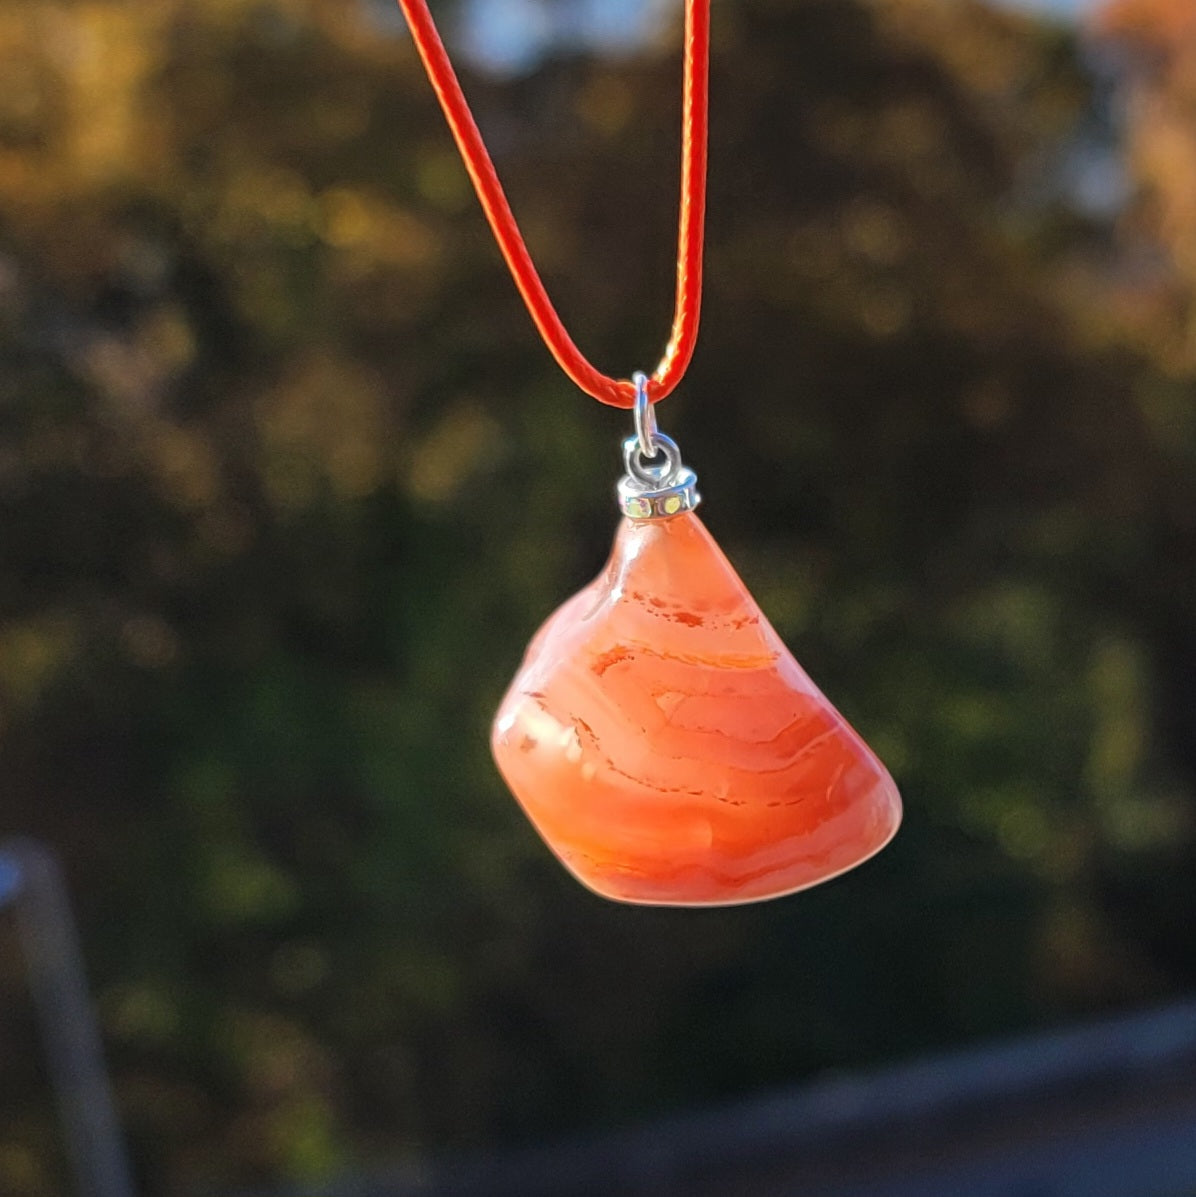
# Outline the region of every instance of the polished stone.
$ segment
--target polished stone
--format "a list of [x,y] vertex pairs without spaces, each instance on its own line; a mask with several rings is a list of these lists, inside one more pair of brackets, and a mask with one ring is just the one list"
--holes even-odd
[[548,845],[582,883],[610,899],[647,904],[722,905],[777,897],[835,877],[877,853],[895,833],[901,818],[901,798],[883,765],[810,680],[769,624],[698,516],[687,513],[662,521],[622,520],[608,566],[592,583],[554,612],[533,640],[495,719],[491,746],[501,774]]

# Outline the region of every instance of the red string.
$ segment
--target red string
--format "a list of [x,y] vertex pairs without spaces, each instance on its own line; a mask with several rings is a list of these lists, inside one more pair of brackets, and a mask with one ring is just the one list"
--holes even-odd
[[[561,322],[534,265],[425,0],[398,0],[490,225],[527,308],[556,361],[582,390],[606,404],[627,408],[634,404],[635,386],[629,379],[617,380],[598,371],[579,350]],[[648,383],[648,397],[654,402],[671,393],[689,365],[696,343],[700,312],[707,153],[709,32],[710,0],[685,0],[685,34],[681,188],[675,309],[671,334],[665,353]]]

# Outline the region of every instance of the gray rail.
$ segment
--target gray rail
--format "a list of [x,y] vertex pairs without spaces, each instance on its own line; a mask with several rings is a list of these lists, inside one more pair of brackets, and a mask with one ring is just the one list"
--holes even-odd
[[107,1075],[96,1014],[90,998],[79,939],[62,873],[54,855],[45,847],[30,840],[16,840],[0,845],[0,907],[10,907],[14,915],[51,1080],[59,1107],[79,1197],[135,1197],[131,1173]]

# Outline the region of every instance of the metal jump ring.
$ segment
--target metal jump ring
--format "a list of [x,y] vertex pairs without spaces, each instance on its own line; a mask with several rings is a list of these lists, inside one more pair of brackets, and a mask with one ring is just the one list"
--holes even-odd
[[623,440],[623,454],[626,473],[616,487],[618,506],[624,516],[634,521],[668,519],[694,510],[700,500],[693,471],[684,466],[676,443],[658,429],[654,411],[648,397],[649,379],[638,371],[633,377],[635,389],[634,418],[634,433]]
[[640,456],[644,459],[652,459],[657,455],[659,434],[653,405],[648,398],[648,378],[643,372],[637,372],[631,377],[636,389],[633,415],[635,431],[639,446]]
[[683,468],[679,448],[670,437],[657,431],[654,438],[657,454],[663,456],[663,461],[657,464],[650,464],[650,459],[644,456],[638,437],[629,437],[624,443],[624,461],[627,473],[652,491],[671,485]]

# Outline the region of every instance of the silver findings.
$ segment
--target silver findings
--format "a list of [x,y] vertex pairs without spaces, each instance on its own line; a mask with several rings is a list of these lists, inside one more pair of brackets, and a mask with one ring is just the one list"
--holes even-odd
[[655,435],[655,456],[661,459],[657,462],[644,454],[640,439],[636,436],[626,438],[623,444],[623,456],[626,473],[648,490],[654,490],[669,486],[678,473],[684,470],[678,446],[671,438],[657,431]]
[[636,389],[636,394],[633,413],[635,432],[639,443],[641,455],[645,458],[653,458],[657,455],[656,440],[658,431],[654,407],[649,401],[647,392],[648,378],[643,372],[637,372],[631,377]]
[[623,441],[625,474],[616,487],[618,507],[624,515],[637,520],[653,520],[666,519],[694,509],[700,501],[695,473],[683,464],[678,447],[672,439],[659,431],[653,407],[647,396],[647,377],[639,372],[632,377],[637,390],[633,413],[635,433]]

